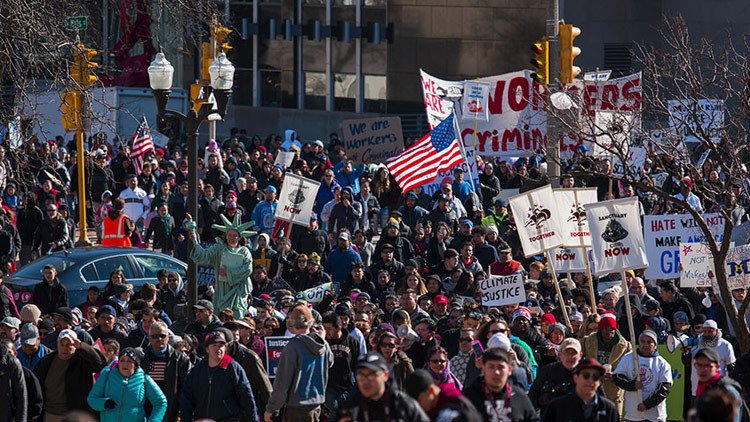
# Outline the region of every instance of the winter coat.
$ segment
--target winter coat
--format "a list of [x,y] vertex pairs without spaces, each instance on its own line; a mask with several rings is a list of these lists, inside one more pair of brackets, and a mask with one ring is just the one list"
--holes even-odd
[[372,256],[373,258],[373,262],[381,261],[381,250],[384,244],[388,243],[394,247],[394,259],[402,263],[414,258],[414,250],[410,241],[400,234],[395,237],[390,237],[386,234],[384,232],[376,245]]
[[0,318],[11,317],[20,318],[20,314],[17,308],[14,298],[13,294],[8,287],[0,284]]
[[17,229],[21,238],[22,245],[27,245],[29,246],[33,244],[35,232],[44,220],[44,212],[30,200],[25,208],[19,210],[17,221]]
[[238,342],[232,342],[227,347],[227,353],[238,362],[245,371],[251,386],[256,403],[258,414],[263,414],[267,403],[272,391],[272,385],[267,372],[260,357],[253,351]]
[[[525,391],[516,386],[512,386],[511,393],[511,401],[510,405],[512,418],[512,421],[535,422],[539,421],[536,411]],[[483,377],[479,377],[464,388],[463,393],[472,403],[484,420],[495,420],[486,402],[487,397],[485,393]]]
[[[47,218],[36,229],[32,246],[35,251],[45,254],[50,250],[54,251],[63,250],[70,241],[70,235],[68,231],[68,226],[66,220],[61,217],[51,219]],[[54,242],[53,246],[48,245]]]
[[69,305],[67,288],[60,283],[59,279],[56,278],[51,286],[44,280],[39,283],[34,287],[32,303],[39,307],[42,316],[49,314],[56,309],[60,307],[68,307]]
[[584,403],[576,393],[573,392],[565,396],[553,400],[546,412],[543,422],[571,422],[575,421],[588,422],[615,422],[619,421],[619,413],[614,403],[601,395],[597,396],[598,402],[596,408],[589,418],[584,417],[583,407]]
[[183,305],[187,303],[187,294],[184,281],[180,280],[176,291],[172,291],[168,286],[161,290],[159,297],[164,311],[174,321],[176,320],[175,309],[177,305]]
[[44,405],[42,388],[38,379],[34,374],[32,370],[24,367],[23,372],[26,386],[27,400],[27,422],[41,422],[43,414],[43,403]]
[[343,283],[351,271],[351,264],[355,262],[361,262],[361,257],[351,246],[344,250],[338,247],[331,251],[325,263],[325,271],[331,275],[334,282],[337,283]]
[[[91,390],[93,386],[93,379],[92,374],[100,372],[107,362],[105,356],[100,352],[87,344],[82,342],[81,346],[72,357],[67,369],[65,376],[65,389],[67,393],[67,411],[80,410],[93,413],[93,409],[89,406],[85,393]],[[45,356],[35,369],[34,374],[38,377],[40,384],[44,387],[47,376],[53,361],[57,358],[58,354],[56,351]]]
[[[88,395],[88,403],[95,410],[100,412],[100,418],[101,422],[138,421],[161,422],[167,409],[167,399],[157,384],[141,368],[137,368],[133,375],[129,377],[124,377],[116,365],[106,367],[102,372]],[[147,399],[152,407],[150,416],[146,419],[145,408]],[[105,403],[111,399],[117,404],[111,409],[105,408]]]
[[309,229],[305,230],[298,228],[294,230],[293,229],[291,234],[293,250],[299,253],[305,254],[309,257],[314,251],[322,258],[326,257],[330,251],[330,247],[328,242],[328,238],[326,232],[320,229],[311,232]]
[[356,201],[351,201],[348,207],[341,202],[334,205],[329,218],[327,226],[329,233],[338,232],[342,229],[347,228],[351,234],[352,233],[361,227],[360,224],[360,219],[363,215],[362,204]]
[[[179,412],[180,401],[183,385],[192,367],[191,363],[187,355],[180,351],[168,346],[166,354],[166,360],[167,364],[164,373],[164,379],[162,391],[167,399],[167,406],[164,420],[170,422],[176,420]],[[155,356],[151,347],[144,348],[144,357],[141,363],[141,367],[146,371],[151,371],[151,366],[155,359]]]
[[[612,347],[608,361],[599,363],[604,364],[610,364],[612,369],[616,368],[619,363],[621,358],[627,353],[632,351],[631,343],[624,337],[619,334],[619,339],[616,344]],[[616,386],[612,380],[602,380],[602,387],[607,398],[613,402],[621,411],[624,401],[624,391]],[[581,341],[583,356],[593,359],[600,359],[597,355],[598,345],[598,338],[599,334],[595,332],[585,338]]]
[[3,404],[0,408],[0,421],[5,421],[26,422],[27,418],[27,400],[26,385],[22,367],[19,361],[4,347],[0,351],[0,395],[3,399]]
[[219,421],[226,418],[240,416],[242,421],[252,421],[257,420],[257,414],[254,396],[246,374],[241,365],[228,355],[227,354],[215,368],[210,367],[207,359],[198,362],[189,374],[183,388],[180,404],[180,416],[182,422],[187,422],[207,418]]
[[[332,420],[341,420],[344,414],[351,415],[351,420],[356,421],[368,420],[364,413],[373,414],[377,414],[387,408],[389,422],[426,422],[431,420],[423,411],[418,402],[400,390],[397,390],[391,386],[386,385],[386,394],[378,401],[371,401],[364,398],[358,390],[348,399],[344,402],[339,410],[339,417]],[[366,409],[361,406],[364,404],[368,405]],[[388,405],[386,399],[390,399]],[[369,416],[374,419],[376,416]]]

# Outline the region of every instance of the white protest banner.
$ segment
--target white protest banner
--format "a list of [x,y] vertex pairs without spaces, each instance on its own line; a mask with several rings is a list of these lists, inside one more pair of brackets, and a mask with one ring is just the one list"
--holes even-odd
[[720,136],[724,125],[724,104],[723,100],[715,99],[699,99],[697,102],[693,99],[674,99],[667,102],[670,126],[671,131],[686,142],[694,142],[709,141],[703,137],[704,132],[712,142],[717,143],[721,140]]
[[400,153],[404,150],[403,135],[400,116],[343,120],[342,125],[342,130],[347,157],[355,162],[384,163],[387,159]]
[[705,243],[696,242],[680,243],[680,262],[682,265],[682,270],[680,273],[680,288],[693,287],[711,287],[712,282],[708,275],[711,272],[715,273],[714,261],[709,248]]
[[466,160],[452,169],[440,171],[434,181],[433,181],[422,186],[422,191],[430,195],[440,190],[441,186],[445,183],[453,183],[454,178],[453,176],[455,168],[460,168],[464,170],[464,179],[468,182],[470,176],[473,180],[473,185],[477,187],[479,186],[479,178],[477,164],[473,147],[470,145],[465,146]]
[[488,108],[489,94],[489,83],[485,82],[467,80],[465,83],[461,105],[461,120],[478,120],[487,121],[489,118]]
[[587,142],[591,151],[590,155],[593,157],[610,159],[621,154],[627,154],[631,137],[637,128],[638,121],[632,113],[623,113],[618,111],[606,110],[597,110],[593,118],[588,121],[583,133],[584,137],[592,140]]
[[332,283],[325,283],[320,285],[303,291],[302,293],[307,301],[313,304],[317,304],[321,302],[324,298],[326,292],[332,291]]
[[742,288],[745,289],[750,287],[750,245],[744,245],[730,248],[727,254],[725,264],[728,286],[730,290]]
[[[496,76],[480,78],[480,82],[489,83],[488,121],[478,121],[475,130],[473,120],[460,122],[461,137],[465,145],[472,145],[476,142],[476,153],[485,156],[513,157],[530,156],[546,146],[546,118],[544,94],[545,88],[532,80],[530,69]],[[596,110],[608,110],[624,112],[635,112],[641,109],[641,73],[607,81],[587,82],[577,81],[574,85],[576,90],[581,93],[585,112],[593,117]],[[452,89],[463,89],[464,82],[441,80],[421,71],[421,76],[428,122],[432,128],[452,112],[453,103],[438,96]],[[562,158],[569,157],[576,150],[578,143],[575,137],[563,131],[560,138],[560,153]]]
[[492,276],[480,282],[480,287],[482,294],[482,306],[499,306],[511,304],[522,303],[526,301],[525,288],[524,290],[523,276],[520,272],[507,276]]
[[278,150],[276,158],[274,164],[281,164],[284,168],[288,168],[292,163],[295,157],[296,153],[295,151],[291,151],[287,152],[288,151]]
[[597,192],[596,188],[575,188],[573,189],[555,189],[554,194],[560,216],[561,231],[563,238],[563,245],[566,247],[587,247],[591,246],[591,237],[586,216],[586,212],[582,205],[597,202]]
[[449,91],[462,90],[464,85],[463,81],[446,81],[432,76],[420,69],[422,87],[428,122],[431,130],[454,111],[454,103],[446,97]]
[[[646,254],[651,265],[645,270],[645,277],[652,279],[670,279],[679,277],[680,249],[680,243],[705,242],[706,238],[693,217],[688,214],[679,214],[675,215],[644,215],[644,233]],[[719,242],[723,240],[724,220],[721,214],[717,213],[703,215],[704,221],[708,226],[714,238]]]
[[550,184],[539,188],[511,197],[509,201],[525,256],[529,257],[557,247],[563,245],[563,237],[560,225],[558,212],[554,194]]
[[640,220],[638,201],[637,197],[631,197],[585,205],[592,241],[592,251],[594,265],[593,273],[597,275],[649,267],[648,260],[645,252],[643,236]]
[[276,209],[275,218],[304,226],[308,226],[312,212],[312,208],[317,194],[320,183],[291,173],[287,173],[284,179],[280,194],[278,196],[279,202]]
[[[637,178],[639,178],[647,157],[647,151],[645,147],[641,146],[636,146],[631,144],[628,149],[626,163],[628,167],[630,174]],[[612,173],[616,176],[621,177],[625,176],[625,169],[619,157],[613,157],[612,164]]]
[[591,260],[591,253],[590,249],[574,248],[555,248],[551,253],[554,268],[558,273],[575,272],[582,272],[586,271],[586,264],[585,259],[586,253],[583,251],[588,251],[590,265],[593,266],[593,262]]

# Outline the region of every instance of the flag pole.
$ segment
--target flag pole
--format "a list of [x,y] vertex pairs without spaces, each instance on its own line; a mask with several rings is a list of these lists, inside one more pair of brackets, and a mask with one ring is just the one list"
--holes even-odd
[[[465,163],[466,163],[469,168],[469,181],[475,193],[476,193],[476,187],[471,173],[471,165],[469,162],[467,157],[463,140],[456,110],[457,108],[457,101],[453,101],[453,110],[452,112],[454,120],[454,129],[459,147],[460,150]],[[476,166],[476,159],[474,159],[475,163]],[[476,150],[474,153],[476,154]]]

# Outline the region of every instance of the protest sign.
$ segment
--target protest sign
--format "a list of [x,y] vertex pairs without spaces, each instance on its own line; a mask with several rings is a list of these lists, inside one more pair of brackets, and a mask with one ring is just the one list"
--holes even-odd
[[675,99],[667,102],[669,116],[670,130],[675,134],[686,142],[698,142],[710,140],[715,143],[720,142],[724,123],[724,104],[723,100],[715,99],[700,99],[696,101],[693,99]]
[[320,285],[303,291],[302,293],[307,301],[313,304],[317,304],[321,302],[324,298],[326,292],[332,291],[332,283],[328,282]]
[[586,265],[585,258],[587,254],[591,265],[592,265],[590,249],[574,248],[557,248],[551,251],[551,255],[553,260],[553,266],[557,273],[578,272],[582,272],[586,271]]
[[[639,178],[647,157],[647,151],[645,147],[633,145],[632,144],[628,147],[627,154],[626,163],[629,174],[636,178]],[[614,157],[612,161],[612,172],[615,176],[622,177],[626,175],[625,167],[619,157]]]
[[461,168],[464,172],[464,179],[471,184],[470,177],[473,181],[473,186],[478,188],[479,184],[479,178],[477,164],[474,150],[471,145],[465,146],[466,160],[451,169],[440,171],[434,181],[433,181],[422,186],[422,191],[430,195],[431,195],[440,190],[444,182],[445,183],[453,183],[454,179],[453,175],[456,168]]
[[288,151],[278,150],[276,158],[274,164],[281,164],[284,168],[288,168],[292,163],[296,155],[296,151],[292,151],[286,152]]
[[403,135],[400,116],[343,120],[342,129],[347,158],[357,162],[378,163],[384,163],[389,158],[397,155],[404,150]]
[[520,272],[507,276],[492,276],[480,282],[480,287],[482,294],[482,306],[500,306],[510,304],[522,303],[526,301],[525,288],[524,290],[523,276]]
[[269,378],[275,378],[283,350],[293,337],[275,336],[269,336],[264,338],[266,353],[266,367]]
[[280,194],[278,196],[279,202],[276,209],[275,218],[304,226],[308,226],[312,212],[312,208],[315,200],[320,183],[291,173],[287,173],[284,179]]
[[680,262],[682,265],[682,270],[680,273],[680,288],[693,287],[711,287],[712,282],[708,275],[711,272],[715,273],[714,260],[706,243],[694,242],[681,243],[679,244],[680,256]]
[[563,244],[563,236],[561,232],[557,207],[554,194],[550,185],[545,186],[511,197],[509,203],[512,211],[525,256],[529,257],[559,246]]
[[628,269],[638,269],[648,267],[648,260],[646,256],[639,212],[638,199],[633,197],[584,205],[591,233],[594,268],[593,272],[597,275],[624,271]]
[[561,231],[563,239],[563,245],[566,247],[584,247],[591,246],[591,237],[588,226],[585,210],[582,205],[597,202],[597,192],[596,188],[575,188],[573,189],[557,189],[553,190],[560,216]]
[[464,87],[462,100],[461,117],[462,120],[480,120],[487,121],[489,118],[488,108],[489,94],[489,83],[477,81],[466,81]]
[[592,141],[588,142],[591,150],[590,156],[598,158],[606,158],[610,159],[615,156],[627,154],[630,140],[635,128],[635,119],[634,115],[610,110],[597,110],[593,118],[588,123],[588,127],[584,129],[584,136]]
[[[705,236],[693,217],[688,214],[681,214],[677,215],[644,215],[644,233],[646,254],[651,265],[645,270],[645,277],[652,279],[667,279],[679,277],[680,249],[680,243],[701,242],[706,242]],[[721,214],[717,213],[703,215],[704,221],[708,226],[714,238],[719,242],[723,240],[724,220]]]
[[730,290],[737,289],[747,289],[750,285],[750,245],[744,245],[730,248],[726,256],[725,265],[727,276],[727,283]]
[[[546,118],[544,94],[545,88],[532,80],[530,69],[491,77],[480,78],[479,82],[489,83],[489,95],[487,107],[488,121],[477,121],[475,130],[473,120],[460,122],[461,138],[465,145],[474,145],[476,140],[476,153],[480,155],[495,156],[506,158],[532,155],[546,146]],[[575,82],[574,87],[583,97],[584,111],[592,117],[597,109],[625,112],[635,112],[641,109],[641,73],[607,81]],[[441,80],[421,71],[422,84],[428,121],[431,127],[435,126],[452,112],[454,103],[439,96],[453,89],[463,89],[464,82]],[[572,155],[578,145],[576,137],[566,133],[561,133],[560,142],[560,154],[563,159]]]

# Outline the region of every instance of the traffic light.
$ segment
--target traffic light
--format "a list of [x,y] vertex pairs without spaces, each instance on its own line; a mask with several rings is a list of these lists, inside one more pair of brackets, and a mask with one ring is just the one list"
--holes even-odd
[[580,48],[573,46],[573,40],[581,34],[581,30],[571,24],[560,23],[559,28],[559,37],[560,79],[561,83],[566,84],[572,83],[576,76],[581,73],[581,69],[573,64],[574,59],[581,53]]
[[230,28],[222,27],[216,26],[213,34],[215,38],[217,49],[216,53],[217,57],[220,52],[227,54],[233,47],[229,44],[228,39],[229,35],[233,32]]
[[201,81],[207,83],[210,81],[210,75],[208,70],[214,59],[214,57],[211,53],[211,42],[203,42],[201,45]]
[[74,63],[71,69],[71,78],[84,88],[88,87],[96,83],[99,79],[92,73],[99,65],[91,60],[99,53],[96,50],[87,48],[81,43],[77,43],[75,46],[74,57]]
[[544,37],[533,44],[530,49],[535,53],[535,58],[530,61],[531,65],[536,69],[534,73],[531,74],[531,78],[539,84],[547,85],[549,81],[549,43],[548,38]]
[[83,95],[80,91],[74,90],[66,90],[61,95],[61,102],[62,124],[65,131],[70,132],[76,131],[83,126],[82,118]]

